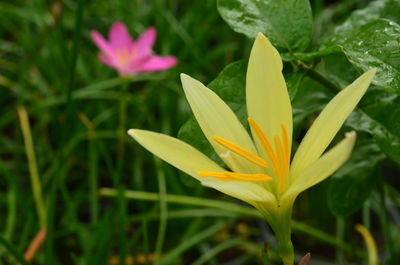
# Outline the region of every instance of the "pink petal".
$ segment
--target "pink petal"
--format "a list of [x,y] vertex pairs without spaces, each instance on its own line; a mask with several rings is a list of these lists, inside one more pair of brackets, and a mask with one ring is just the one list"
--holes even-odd
[[176,65],[177,63],[177,59],[173,56],[151,56],[151,57],[140,65],[137,70],[139,72],[150,72],[161,71],[172,67]]
[[121,22],[117,22],[112,25],[112,26],[109,32],[109,38],[111,46],[113,49],[120,48],[128,48],[130,51],[133,45],[133,40],[129,34],[127,27]]
[[151,27],[152,28],[148,28],[145,32],[141,34],[135,44],[139,54],[146,54],[150,52],[154,44],[156,37],[156,35],[157,33],[155,28]]
[[90,35],[92,40],[103,53],[110,58],[115,58],[114,53],[112,49],[104,38],[96,31],[91,31]]

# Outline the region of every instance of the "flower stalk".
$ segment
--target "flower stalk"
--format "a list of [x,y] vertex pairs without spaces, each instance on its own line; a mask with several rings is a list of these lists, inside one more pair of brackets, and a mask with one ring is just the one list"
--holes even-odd
[[117,167],[118,177],[120,180],[122,173],[123,165],[125,154],[125,148],[126,136],[125,132],[126,128],[127,113],[127,109],[128,97],[127,93],[130,81],[131,80],[125,77],[120,77],[121,83],[121,91],[122,95],[119,102],[119,121],[117,135],[118,139],[117,148]]

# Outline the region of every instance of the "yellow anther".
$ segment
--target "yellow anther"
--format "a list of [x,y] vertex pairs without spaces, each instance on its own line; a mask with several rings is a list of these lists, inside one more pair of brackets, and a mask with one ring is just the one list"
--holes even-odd
[[262,182],[271,181],[272,179],[273,178],[265,174],[245,174],[226,171],[224,172],[207,172],[201,171],[197,173],[203,177],[213,177],[221,180],[230,181],[236,180],[252,182]]
[[226,148],[237,154],[251,162],[261,167],[266,168],[268,168],[267,163],[264,159],[233,143],[221,137],[217,136],[213,137],[213,138],[216,142],[220,144]]

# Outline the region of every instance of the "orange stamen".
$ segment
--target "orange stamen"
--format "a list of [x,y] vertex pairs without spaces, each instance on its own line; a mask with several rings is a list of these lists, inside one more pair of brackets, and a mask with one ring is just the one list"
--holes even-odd
[[199,174],[199,175],[203,177],[212,177],[222,180],[230,180],[230,178],[225,175],[224,172],[209,172],[201,171],[197,173]]
[[289,144],[288,135],[285,127],[284,124],[281,124],[282,135],[283,140],[283,144],[284,150],[285,160],[287,167],[289,167],[290,161],[290,155]]
[[261,167],[266,168],[268,168],[267,163],[264,159],[233,143],[221,137],[217,136],[213,137],[213,138],[216,142],[220,144],[226,148],[237,154],[251,162]]
[[265,174],[245,174],[226,171],[227,172],[207,172],[201,171],[197,173],[203,177],[212,177],[217,178],[221,180],[229,181],[238,180],[254,182],[262,182],[271,181],[272,179],[273,178]]
[[260,182],[271,181],[272,179],[273,178],[265,174],[246,174],[231,172],[225,172],[225,175],[234,179],[241,180],[256,182]]
[[279,179],[279,181],[278,188],[279,192],[283,192],[284,190],[286,174],[286,166],[284,154],[283,147],[278,135],[275,135],[274,137],[275,149],[276,152],[279,160],[279,168],[280,174],[278,175]]
[[272,166],[275,174],[278,178],[278,188],[279,192],[283,192],[285,187],[285,183],[287,174],[289,169],[290,159],[289,140],[286,128],[285,128],[284,124],[281,124],[282,138],[277,135],[274,136],[274,144],[275,150],[273,150],[272,146],[268,139],[262,130],[256,122],[252,118],[248,118],[248,121],[251,127],[259,139],[263,147],[266,154],[272,163]]
[[264,150],[271,161],[272,162],[275,174],[279,175],[278,174],[279,169],[278,163],[279,165],[278,160],[273,151],[271,145],[269,141],[259,126],[253,119],[249,118],[248,117],[248,121],[250,125],[253,129],[260,141],[264,149]]

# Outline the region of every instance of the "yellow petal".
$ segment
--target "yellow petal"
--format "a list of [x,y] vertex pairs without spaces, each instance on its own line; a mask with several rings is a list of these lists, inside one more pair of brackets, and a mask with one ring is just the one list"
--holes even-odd
[[239,181],[224,181],[215,179],[211,181],[203,181],[202,184],[208,187],[210,187],[228,195],[244,201],[248,203],[253,204],[253,202],[262,202],[267,204],[276,202],[275,196],[270,192],[266,190],[263,186],[256,183]]
[[[281,135],[281,123],[285,126],[287,132],[289,149],[291,148],[292,130],[292,113],[291,104],[286,85],[282,72],[282,63],[281,58],[278,52],[264,35],[259,33],[253,45],[250,56],[248,65],[246,81],[246,96],[248,116],[256,121],[270,142],[274,140],[275,135]],[[257,147],[260,153],[262,153],[263,148],[254,131],[253,133],[253,139],[256,139]]]
[[184,142],[172,137],[162,134],[144,130],[134,129],[130,129],[127,133],[131,136],[146,149],[170,164],[197,179],[201,181],[205,179],[198,174],[199,171],[224,172],[225,170],[196,149]]
[[318,159],[328,146],[336,134],[362,97],[370,84],[377,69],[372,69],[362,75],[351,84],[336,95],[328,104],[314,122],[302,141],[294,157],[291,169],[291,176],[294,178],[299,175]]
[[287,194],[297,194],[310,187],[322,181],[328,177],[332,174],[346,162],[350,155],[354,146],[356,138],[356,134],[354,131],[346,134],[346,138],[339,143],[322,156],[304,171],[301,175],[294,179],[293,179]]
[[216,135],[238,145],[243,148],[252,153],[257,154],[256,148],[247,132],[230,108],[212,91],[206,87],[200,82],[184,74],[181,74],[181,79],[185,94],[195,117],[206,137],[222,160],[234,171],[250,173],[256,173],[260,172],[256,166],[238,155],[233,153],[226,148],[222,146],[213,139]]
[[222,172],[226,171],[196,149],[182,141],[172,137],[162,134],[149,131],[134,129],[129,129],[128,134],[149,151],[179,169],[199,180],[204,185],[218,190],[226,194],[250,203],[254,201],[259,201],[274,200],[274,196],[260,185],[255,183],[239,181],[225,181],[210,177],[202,177],[197,173],[201,171]]

